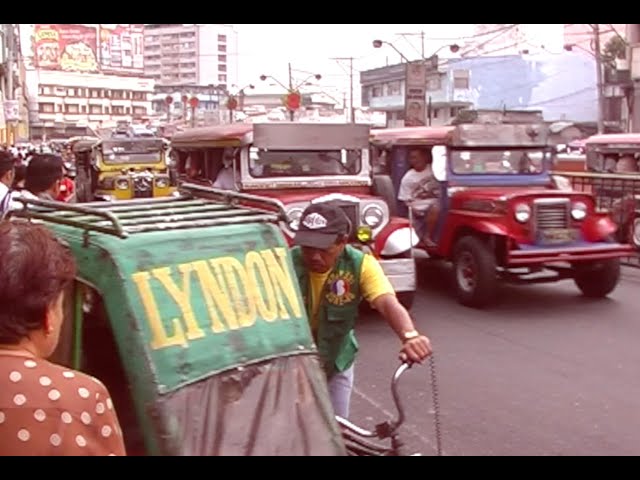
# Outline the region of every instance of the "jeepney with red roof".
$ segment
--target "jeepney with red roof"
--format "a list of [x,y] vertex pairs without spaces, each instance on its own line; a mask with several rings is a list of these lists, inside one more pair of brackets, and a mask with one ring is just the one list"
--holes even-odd
[[373,131],[371,140],[374,161],[383,155],[387,170],[397,187],[408,167],[407,158],[409,150],[421,146],[431,151],[433,175],[439,186],[437,215],[427,227],[431,237],[424,247],[430,258],[443,259],[452,264],[455,289],[460,303],[474,307],[482,307],[492,303],[497,296],[499,280],[517,283],[538,283],[572,279],[585,296],[597,298],[606,296],[614,290],[620,278],[620,259],[629,255],[633,247],[614,239],[617,226],[607,214],[598,211],[594,196],[588,193],[558,189],[549,170],[553,160],[553,149],[547,142],[548,131],[543,124],[465,124],[443,127],[408,127]]
[[353,223],[351,244],[374,255],[379,261],[402,303],[408,307],[412,306],[416,288],[415,261],[412,254],[417,238],[408,219],[396,216],[393,187],[388,176],[373,175],[369,155],[370,126],[357,124],[310,124],[288,123],[234,124],[190,129],[174,134],[170,145],[176,156],[177,179],[213,186],[220,172],[225,168],[223,161],[232,157],[233,188],[238,192],[277,199],[284,205],[288,219],[279,226],[291,243],[304,209],[311,203],[330,201],[338,203]]

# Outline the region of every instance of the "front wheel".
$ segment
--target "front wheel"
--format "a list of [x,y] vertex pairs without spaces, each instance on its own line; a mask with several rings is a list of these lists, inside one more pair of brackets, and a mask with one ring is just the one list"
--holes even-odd
[[619,281],[621,273],[621,268],[619,259],[612,259],[604,261],[592,263],[582,266],[576,266],[574,280],[577,286],[586,297],[593,298],[603,298],[609,295],[616,287]]
[[465,236],[458,241],[454,249],[453,260],[453,266],[456,292],[459,302],[464,305],[475,308],[481,308],[493,302],[495,298],[497,289],[496,261],[493,253],[485,242],[480,238],[472,236]]

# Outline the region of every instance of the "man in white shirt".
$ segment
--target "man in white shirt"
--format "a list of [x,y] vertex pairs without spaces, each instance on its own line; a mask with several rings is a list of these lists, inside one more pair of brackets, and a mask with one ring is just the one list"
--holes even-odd
[[15,198],[16,194],[11,189],[14,180],[15,170],[15,161],[12,155],[6,151],[0,151],[0,219],[4,217],[9,210],[17,208],[21,205],[16,203]]
[[232,150],[225,149],[223,156],[223,167],[219,172],[213,185],[214,188],[225,190],[237,190],[234,175],[234,154]]
[[403,177],[399,188],[398,199],[404,202],[412,212],[414,219],[414,225],[419,235],[420,239],[428,243],[432,243],[429,237],[427,225],[430,210],[434,210],[433,207],[437,207],[439,190],[432,171],[432,156],[430,150],[426,149],[417,148],[409,150],[408,160],[411,167]]

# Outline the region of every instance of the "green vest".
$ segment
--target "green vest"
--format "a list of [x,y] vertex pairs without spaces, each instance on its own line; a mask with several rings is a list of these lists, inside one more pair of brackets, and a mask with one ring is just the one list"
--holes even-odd
[[[348,245],[338,259],[336,265],[327,278],[320,297],[317,316],[317,332],[316,341],[321,360],[326,373],[329,379],[335,373],[345,371],[353,364],[358,348],[358,344],[355,337],[354,329],[361,300],[360,281],[360,276],[364,253]],[[310,284],[309,275],[304,265],[300,247],[295,247],[291,250],[294,267],[309,318],[312,318]]]

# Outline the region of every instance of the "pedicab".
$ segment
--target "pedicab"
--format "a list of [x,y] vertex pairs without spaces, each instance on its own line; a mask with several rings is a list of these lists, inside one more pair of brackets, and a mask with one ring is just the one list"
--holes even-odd
[[415,127],[378,130],[372,133],[372,146],[379,151],[386,151],[395,185],[399,184],[408,167],[408,152],[414,148],[425,148],[432,157],[433,176],[438,186],[436,206],[426,220],[422,245],[429,258],[443,260],[452,264],[454,289],[460,303],[473,307],[488,306],[496,299],[499,281],[521,284],[532,284],[572,279],[585,296],[595,298],[606,297],[614,290],[620,280],[620,260],[629,256],[633,249],[626,241],[616,241],[615,234],[618,227],[608,214],[598,210],[595,197],[590,193],[559,189],[550,170],[553,160],[553,147],[547,142],[548,130],[544,124],[465,124],[443,127]]
[[[286,241],[277,225],[285,213],[279,201],[184,184],[178,197],[78,204],[22,199],[25,208],[10,212],[11,221],[29,221],[45,223],[72,252],[78,264],[77,280],[64,297],[65,322],[53,361],[86,372],[102,380],[111,392],[129,455],[345,455],[347,451],[338,422],[351,427],[351,423],[334,418],[324,372],[320,365]],[[400,422],[395,422],[379,437],[396,439]],[[382,453],[402,453],[394,444]],[[237,205],[239,200],[251,200],[253,207]]]

